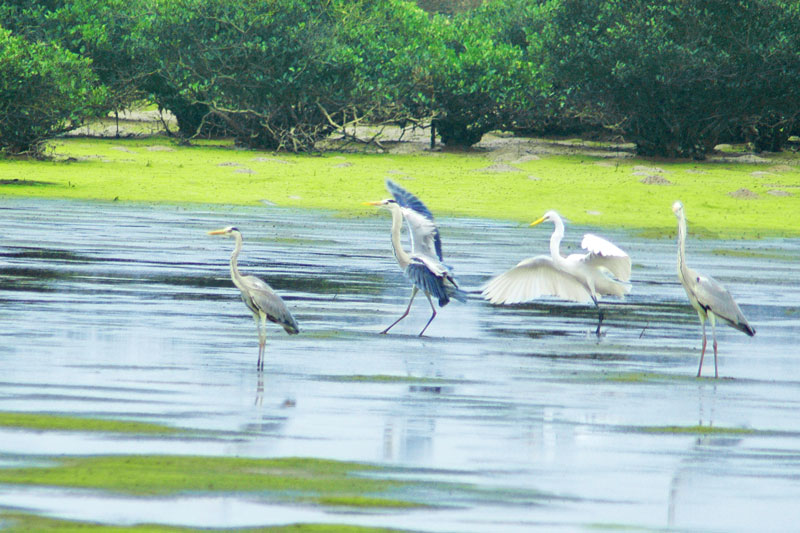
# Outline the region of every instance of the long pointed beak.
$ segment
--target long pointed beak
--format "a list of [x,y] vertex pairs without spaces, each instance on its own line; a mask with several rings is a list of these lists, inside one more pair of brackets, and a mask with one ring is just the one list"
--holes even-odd
[[208,234],[209,235],[221,235],[226,234],[226,229],[218,229],[220,230],[209,231]]
[[362,205],[375,206],[380,206],[382,203],[382,201],[375,201],[373,202],[362,202]]
[[530,224],[530,226],[535,226],[545,221],[545,217],[543,216]]

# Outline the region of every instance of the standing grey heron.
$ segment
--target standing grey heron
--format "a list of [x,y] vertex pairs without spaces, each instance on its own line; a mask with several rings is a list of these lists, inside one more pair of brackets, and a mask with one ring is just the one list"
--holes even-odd
[[242,247],[242,234],[236,227],[231,226],[223,229],[208,232],[209,235],[219,235],[235,238],[235,247],[230,259],[230,270],[233,283],[241,292],[241,297],[247,307],[252,312],[259,336],[259,351],[257,368],[262,371],[266,338],[266,320],[279,324],[289,334],[299,334],[299,329],[297,323],[283,301],[266,282],[252,275],[242,275],[238,269],[238,257]]
[[[407,316],[417,292],[422,290],[431,305],[432,315],[418,336],[422,336],[437,314],[431,295],[437,298],[440,307],[447,305],[452,297],[464,303],[467,295],[460,290],[449,268],[443,264],[441,239],[432,214],[424,204],[414,195],[392,181],[387,179],[386,185],[393,198],[374,202],[365,202],[365,205],[377,206],[389,210],[392,216],[391,241],[394,255],[405,276],[412,282],[412,291],[409,303],[403,315],[380,333],[385,334],[395,325]],[[410,254],[404,250],[401,240],[401,231],[404,219],[408,225],[412,249]]]
[[[605,295],[622,297],[630,291],[629,281],[631,273],[631,260],[627,254],[611,242],[592,234],[584,234],[581,246],[589,253],[561,256],[560,244],[564,236],[564,225],[560,216],[552,209],[530,225],[535,226],[546,221],[552,221],[555,227],[550,240],[550,255],[541,255],[523,260],[513,268],[494,278],[485,287],[481,295],[492,304],[508,304],[523,303],[542,296],[553,296],[572,301],[584,303],[593,302],[599,311],[599,320],[596,333],[599,337],[604,316],[598,300]],[[619,281],[612,278],[609,274],[615,276]]]
[[719,318],[730,326],[751,336],[755,336],[755,331],[748,323],[741,310],[729,292],[718,282],[709,276],[703,275],[687,266],[685,256],[685,244],[687,233],[687,224],[683,206],[679,200],[673,204],[672,209],[678,221],[678,277],[686,292],[690,302],[696,311],[702,326],[702,345],[700,361],[697,377],[701,376],[704,355],[707,343],[705,324],[707,318],[711,322],[713,343],[715,371],[715,378],[718,378],[717,345],[715,330],[716,318]]

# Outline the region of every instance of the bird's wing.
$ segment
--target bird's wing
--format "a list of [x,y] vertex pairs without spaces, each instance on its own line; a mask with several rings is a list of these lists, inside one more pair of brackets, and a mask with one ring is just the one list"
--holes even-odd
[[482,293],[483,297],[493,304],[508,304],[523,303],[542,296],[554,296],[577,302],[588,302],[592,301],[591,295],[587,288],[574,277],[558,269],[549,256],[538,256],[521,261],[517,266],[494,278],[487,284]]
[[246,286],[246,294],[243,290],[243,298],[247,298],[257,310],[266,314],[268,319],[281,325],[288,333],[297,333],[299,330],[297,323],[280,296],[276,294],[272,288],[264,281],[254,276],[244,276],[243,280]]
[[433,221],[424,217],[417,212],[407,208],[401,208],[401,211],[408,225],[411,240],[412,254],[426,255],[432,258],[437,258],[441,262],[441,244],[437,227]]
[[612,273],[619,280],[625,282],[629,281],[631,276],[631,260],[627,253],[609,241],[593,234],[585,234],[581,243],[582,248],[586,249],[589,253],[584,256],[582,260],[591,266],[605,269]]
[[418,257],[413,257],[411,261],[404,271],[405,276],[415,285],[419,288],[440,300],[447,300],[448,298],[443,279],[442,274],[432,270],[427,262]]
[[[427,247],[427,251],[421,248],[412,251],[419,253],[427,253],[443,261],[441,239],[432,214],[420,199],[391,180],[386,180],[386,187],[398,204],[404,208],[403,213],[408,224],[412,237],[412,247]],[[428,222],[423,224],[422,219]],[[408,214],[413,212],[416,216]]]
[[735,328],[752,336],[755,332],[749,325],[740,308],[726,288],[712,277],[699,274],[695,272],[694,277],[690,280],[691,288],[700,305]]

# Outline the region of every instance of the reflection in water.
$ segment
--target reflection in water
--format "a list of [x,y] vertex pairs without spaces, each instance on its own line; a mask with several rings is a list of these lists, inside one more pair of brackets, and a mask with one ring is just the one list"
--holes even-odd
[[257,373],[258,375],[256,393],[254,404],[256,406],[263,406],[264,384],[264,372],[262,368],[259,368]]
[[392,463],[398,462],[419,465],[428,464],[432,457],[436,427],[436,406],[438,402],[438,397],[445,391],[451,395],[453,391],[452,387],[421,385],[409,385],[402,401],[403,408],[398,415],[386,420],[383,433],[383,460]]

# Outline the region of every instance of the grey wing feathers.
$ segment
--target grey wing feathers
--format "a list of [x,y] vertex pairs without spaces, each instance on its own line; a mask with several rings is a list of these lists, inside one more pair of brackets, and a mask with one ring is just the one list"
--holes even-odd
[[268,284],[262,280],[254,276],[245,276],[248,292],[247,296],[243,293],[242,297],[247,305],[255,312],[263,312],[269,320],[282,326],[288,334],[295,334],[299,333],[299,328],[297,323],[280,296],[276,294]]
[[[395,200],[401,206],[413,210],[432,222],[434,219],[433,215],[421,200],[401,186],[390,180],[386,180],[386,187]],[[438,230],[434,224],[432,234],[436,256],[441,261],[443,260],[441,239]]]
[[709,276],[697,274],[694,280],[694,294],[701,306],[723,320],[731,326],[751,336],[755,335],[755,331],[748,323],[740,308],[726,288],[714,279]]
[[401,210],[409,229],[409,233],[411,237],[412,253],[426,255],[432,258],[438,257],[438,253],[436,247],[436,240],[438,236],[438,231],[433,221],[408,208],[402,208]]
[[444,269],[440,275],[433,272],[423,261],[418,258],[412,258],[412,262],[405,269],[404,274],[415,286],[438,299],[440,307],[447,305],[452,297],[462,302],[466,302],[466,293],[460,290],[451,275]]

